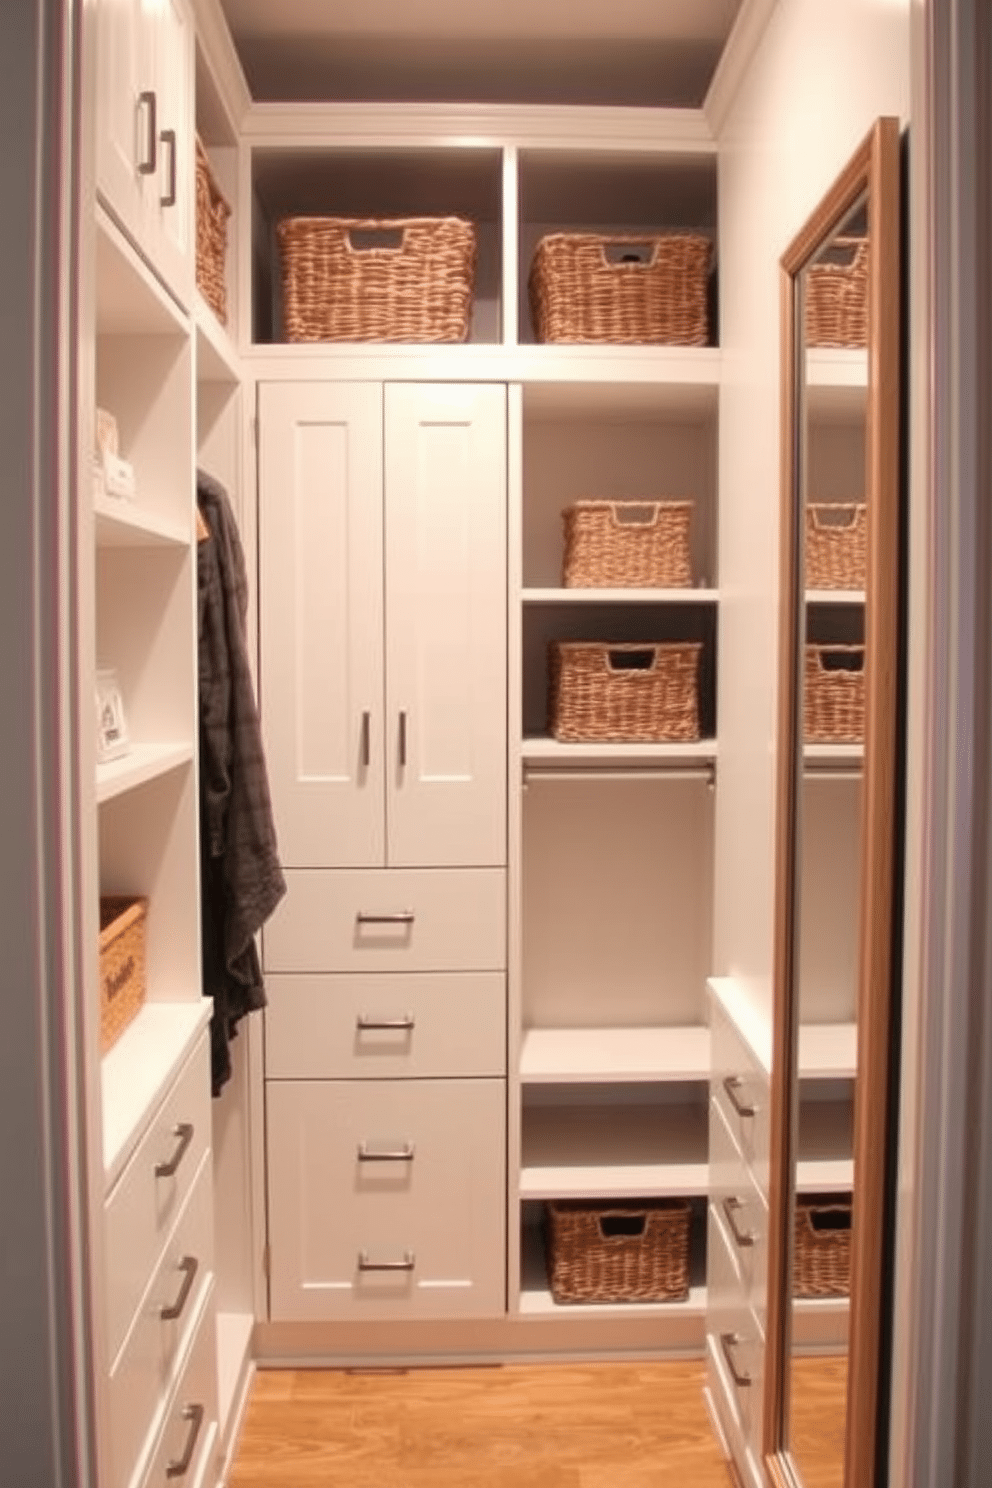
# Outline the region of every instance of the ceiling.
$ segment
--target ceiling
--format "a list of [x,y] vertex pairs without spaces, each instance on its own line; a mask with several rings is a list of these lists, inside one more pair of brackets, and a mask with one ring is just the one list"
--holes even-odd
[[691,107],[700,105],[742,0],[499,0],[488,4],[473,0],[227,0],[221,2],[253,96],[258,100],[590,104]]

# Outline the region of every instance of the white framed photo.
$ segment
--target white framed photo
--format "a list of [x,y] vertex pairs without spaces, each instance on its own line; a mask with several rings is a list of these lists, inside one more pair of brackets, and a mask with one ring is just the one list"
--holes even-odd
[[98,669],[96,676],[97,747],[97,762],[103,763],[124,756],[130,747],[122,697],[116,673],[113,669]]

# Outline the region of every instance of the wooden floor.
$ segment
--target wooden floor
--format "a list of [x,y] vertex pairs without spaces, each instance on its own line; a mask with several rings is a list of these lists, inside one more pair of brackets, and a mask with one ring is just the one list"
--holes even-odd
[[730,1488],[731,1479],[713,1435],[703,1400],[703,1363],[666,1363],[474,1367],[366,1374],[332,1370],[258,1371],[227,1488],[512,1488]]
[[795,1357],[791,1364],[790,1440],[793,1458],[799,1470],[803,1488],[843,1488],[847,1389],[847,1356]]

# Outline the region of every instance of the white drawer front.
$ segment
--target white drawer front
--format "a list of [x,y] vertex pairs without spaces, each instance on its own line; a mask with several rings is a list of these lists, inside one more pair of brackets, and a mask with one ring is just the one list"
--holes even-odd
[[167,1395],[179,1357],[189,1341],[193,1321],[210,1284],[213,1262],[212,1162],[209,1153],[202,1160],[195,1182],[128,1334],[120,1354],[111,1371],[109,1390],[114,1481],[123,1485],[129,1482],[163,1398]]
[[761,1418],[763,1399],[764,1340],[756,1321],[747,1308],[708,1305],[707,1332],[707,1368],[714,1396],[721,1399],[727,1408],[720,1416],[725,1419],[728,1414],[740,1439],[756,1453],[760,1453]]
[[756,1183],[763,1196],[767,1198],[769,1170],[770,1126],[769,1116],[770,1094],[768,1077],[721,1008],[714,1003],[711,1022],[711,1053],[713,1072],[712,1092],[734,1141],[752,1172]]
[[264,932],[265,965],[271,972],[363,972],[469,970],[505,970],[505,873],[499,869],[388,870],[291,870],[286,873],[288,892]]
[[267,1087],[272,1319],[276,1321],[502,1315],[505,1309],[504,1207],[505,1153],[505,1085],[497,1080],[270,1082]]
[[741,1488],[767,1488],[767,1481],[759,1466],[760,1450],[752,1450],[744,1435],[736,1413],[737,1408],[733,1384],[728,1382],[725,1370],[717,1360],[712,1350],[707,1348],[707,1389],[711,1406],[717,1418],[717,1430],[722,1439],[722,1445],[735,1467],[734,1482]]
[[281,1079],[360,1079],[445,1076],[502,1077],[506,1069],[505,979],[501,972],[338,975],[276,975],[268,978],[265,1022],[266,1076]]
[[731,1260],[739,1282],[740,1294],[762,1322],[766,1311],[768,1218],[767,1206],[737,1148],[719,1106],[711,1101],[710,1112],[710,1208],[718,1215],[731,1252]]
[[209,1054],[206,1035],[197,1046],[107,1199],[105,1232],[106,1248],[108,1366],[115,1360],[138,1305],[208,1147],[211,1128]]
[[216,1344],[216,1322],[212,1286],[207,1293],[195,1327],[194,1335],[174,1391],[168,1403],[161,1432],[155,1445],[147,1473],[142,1481],[142,1488],[212,1488],[216,1481],[215,1450],[218,1425]]

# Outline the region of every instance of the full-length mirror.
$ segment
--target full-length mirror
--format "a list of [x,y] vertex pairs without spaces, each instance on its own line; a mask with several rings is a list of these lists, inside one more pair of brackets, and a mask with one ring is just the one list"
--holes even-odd
[[766,1459],[775,1482],[813,1488],[867,1488],[875,1479],[882,1369],[886,1150],[895,898],[899,528],[899,144],[897,120],[882,119],[783,257],[783,479],[776,967]]

